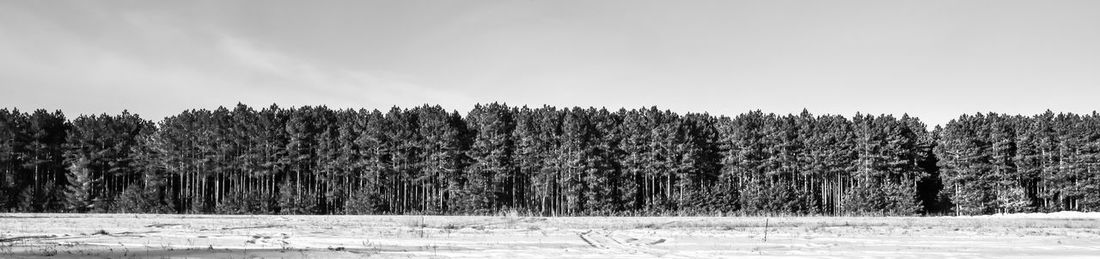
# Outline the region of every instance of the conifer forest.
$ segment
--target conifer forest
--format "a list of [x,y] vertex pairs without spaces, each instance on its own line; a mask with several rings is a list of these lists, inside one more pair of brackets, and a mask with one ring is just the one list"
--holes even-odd
[[933,129],[915,117],[859,114],[851,116],[801,114],[782,115],[753,111],[731,117],[694,113],[680,114],[655,108],[609,110],[596,108],[516,107],[494,103],[477,105],[465,115],[436,106],[374,110],[331,109],[321,106],[252,108],[244,105],[184,111],[155,122],[127,112],[67,118],[61,111],[0,109],[0,212],[92,212],[242,214],[489,214],[510,211],[530,215],[558,216],[595,215],[972,215],[1002,213],[1100,210],[1100,114],[1043,113],[1030,116],[995,114],[966,114]]

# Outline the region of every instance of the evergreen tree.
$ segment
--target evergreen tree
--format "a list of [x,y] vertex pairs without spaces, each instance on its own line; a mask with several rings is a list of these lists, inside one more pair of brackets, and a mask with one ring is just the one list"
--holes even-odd
[[611,111],[593,108],[515,108],[495,103],[477,106],[464,117],[439,106],[393,107],[387,112],[360,110],[331,110],[323,106],[284,109],[274,105],[257,111],[243,104],[211,110],[188,110],[154,123],[124,111],[116,115],[81,115],[69,122],[60,112],[0,110],[0,211],[44,211],[332,214],[413,214],[494,213],[508,210],[554,215],[697,214],[716,212],[750,214],[852,214],[899,215],[949,213],[976,214],[1100,209],[1100,114],[1057,114],[1050,112],[1026,117],[991,113],[964,115],[931,131],[920,120],[906,115],[815,116],[806,110],[799,114],[777,115],[754,111],[732,117],[693,113],[681,114],[655,108]]
[[66,208],[71,211],[82,212],[86,211],[92,207],[92,195],[93,187],[92,185],[94,181],[91,177],[90,169],[88,168],[90,161],[86,158],[81,157],[72,163],[69,169],[68,178],[69,185],[65,192],[66,198]]
[[21,155],[22,166],[25,170],[24,178],[28,179],[32,182],[21,193],[20,197],[21,201],[20,210],[31,212],[53,211],[60,208],[50,205],[48,201],[57,199],[51,189],[53,184],[64,180],[64,172],[62,166],[62,147],[64,143],[68,125],[64,115],[59,111],[52,113],[39,109],[28,116],[26,125],[27,139]]
[[355,126],[359,134],[354,143],[359,146],[362,171],[358,174],[359,182],[359,189],[355,194],[363,200],[373,201],[369,204],[359,203],[346,205],[347,209],[358,214],[371,214],[389,211],[387,200],[383,197],[383,176],[388,175],[390,169],[389,165],[390,157],[388,153],[388,140],[385,132],[387,122],[381,112],[377,110],[368,112],[363,109]]
[[27,119],[25,114],[16,109],[9,110],[5,108],[0,110],[0,210],[4,211],[8,211],[16,207],[17,195],[27,184],[21,173],[23,164],[21,155],[25,146],[26,136]]
[[467,155],[471,158],[472,162],[466,175],[466,184],[463,195],[467,198],[462,202],[466,211],[473,212],[486,212],[514,205],[514,198],[511,194],[512,185],[510,180],[516,178],[512,160],[514,146],[511,135],[514,128],[514,123],[511,109],[502,104],[495,103],[487,105],[477,105],[467,116],[467,122],[474,133],[474,139]]
[[417,110],[420,123],[419,129],[421,152],[419,159],[422,163],[420,175],[417,180],[422,196],[420,209],[427,213],[437,214],[442,213],[448,208],[446,192],[457,188],[462,171],[463,130],[454,114],[449,113],[439,106],[424,106]]
[[623,116],[623,120],[618,131],[621,135],[619,147],[622,153],[619,159],[619,163],[622,168],[621,173],[619,191],[623,208],[629,211],[640,211],[645,208],[648,195],[646,191],[646,176],[651,172],[647,170],[652,163],[650,142],[651,136],[650,126],[651,122],[646,115],[647,108],[639,110],[630,110]]

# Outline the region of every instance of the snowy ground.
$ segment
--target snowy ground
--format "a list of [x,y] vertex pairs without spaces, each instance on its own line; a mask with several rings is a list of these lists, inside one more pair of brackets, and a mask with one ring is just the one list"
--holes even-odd
[[276,258],[354,258],[358,257],[407,258],[626,258],[807,257],[817,258],[886,257],[937,258],[951,257],[982,258],[1025,257],[1100,257],[1100,214],[1057,213],[968,217],[636,217],[582,217],[560,218],[514,217],[414,216],[255,216],[90,214],[0,214],[0,257],[44,257],[79,258],[90,257],[245,258],[249,257]]

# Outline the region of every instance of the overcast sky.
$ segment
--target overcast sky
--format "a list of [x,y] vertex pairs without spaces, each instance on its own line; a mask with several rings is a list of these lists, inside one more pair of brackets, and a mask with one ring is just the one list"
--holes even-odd
[[595,106],[636,108],[655,105],[675,111],[731,115],[757,109],[778,113],[797,113],[805,107],[816,114],[911,114],[934,126],[964,113],[992,111],[1014,114],[1035,114],[1051,109],[1057,112],[1090,112],[1100,105],[1100,1],[879,1],[465,1],[217,1],[0,1],[0,107],[63,109],[68,115],[130,111],[155,120],[186,109],[236,105],[237,101],[254,106],[327,105],[334,108],[384,108],[430,103],[465,112],[476,103],[499,101],[514,105]]

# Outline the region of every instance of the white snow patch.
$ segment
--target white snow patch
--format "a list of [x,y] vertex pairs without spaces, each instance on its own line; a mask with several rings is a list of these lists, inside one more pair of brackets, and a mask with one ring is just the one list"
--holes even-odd
[[998,214],[978,216],[972,216],[975,217],[1005,218],[1039,219],[1100,219],[1100,212],[1090,212],[1068,211],[1060,211],[1062,212],[1042,213],[1022,213]]

